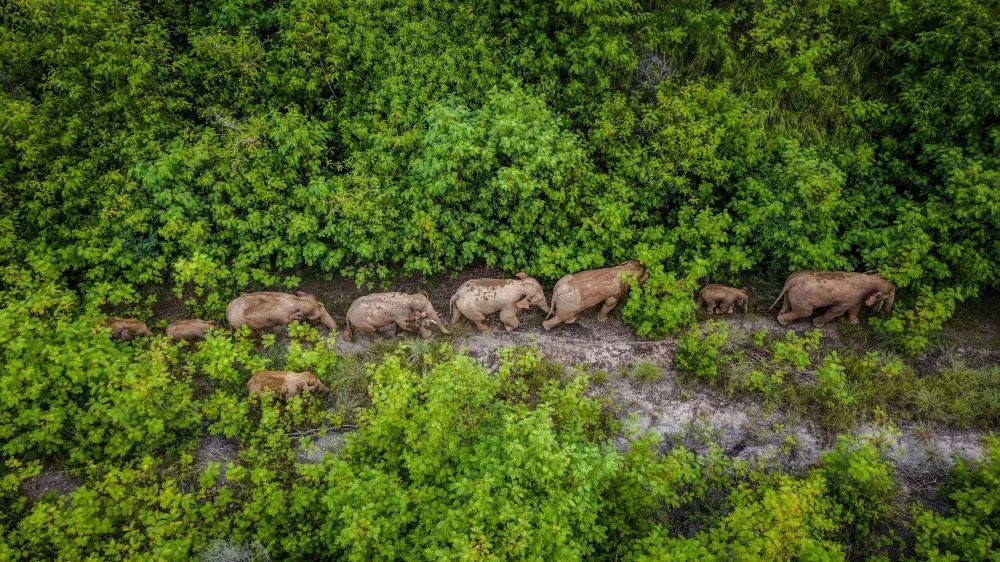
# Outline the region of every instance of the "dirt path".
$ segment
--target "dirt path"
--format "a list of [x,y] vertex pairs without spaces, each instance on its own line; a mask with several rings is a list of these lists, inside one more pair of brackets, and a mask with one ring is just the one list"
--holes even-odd
[[[548,358],[568,366],[580,365],[609,372],[608,381],[591,389],[593,394],[609,394],[620,408],[620,418],[633,422],[637,431],[654,430],[664,436],[665,445],[680,442],[696,450],[705,450],[710,440],[719,443],[729,455],[779,466],[787,470],[803,469],[816,464],[822,451],[833,445],[833,438],[806,419],[792,419],[778,411],[766,411],[760,403],[728,396],[702,386],[679,385],[672,365],[677,342],[673,337],[650,342],[639,337],[614,314],[606,323],[599,323],[593,310],[580,316],[576,324],[559,326],[547,333],[540,327],[544,313],[535,308],[521,315],[522,324],[517,330],[508,333],[494,316],[487,320],[493,331],[480,334],[464,319],[449,338],[457,349],[463,349],[490,369],[497,368],[497,350],[508,345],[536,345]],[[913,425],[898,428],[899,432],[864,424],[855,432],[884,440],[901,473],[914,488],[931,485],[945,472],[955,454],[974,459],[983,453],[979,442],[984,432],[952,430]],[[448,301],[459,285],[468,279],[479,277],[507,277],[499,272],[486,269],[469,269],[448,279],[425,282],[418,278],[403,279],[390,289],[360,290],[349,280],[304,279],[298,289],[320,296],[339,323],[351,302],[360,295],[380,290],[425,291],[442,317],[448,318]],[[753,332],[763,328],[780,334],[785,331],[767,314],[726,317],[731,328]],[[621,373],[639,362],[652,362],[664,372],[661,381],[640,385]],[[167,318],[183,317],[185,307],[168,295],[157,307],[158,316]],[[998,353],[991,340],[978,341],[967,350],[971,358],[991,360]],[[339,353],[354,354],[366,350],[372,343],[361,335],[354,343],[338,338],[334,347]],[[836,322],[823,328],[823,340],[827,345],[842,346]],[[799,321],[789,328],[800,332],[813,328],[807,321]]]

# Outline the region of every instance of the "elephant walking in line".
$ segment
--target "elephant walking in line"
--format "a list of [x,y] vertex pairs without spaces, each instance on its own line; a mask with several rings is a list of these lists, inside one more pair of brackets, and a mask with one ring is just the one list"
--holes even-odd
[[218,322],[214,320],[207,321],[198,319],[182,319],[171,322],[166,329],[167,336],[175,340],[195,341],[204,339],[207,331],[218,327]]
[[145,323],[135,318],[111,317],[106,320],[105,324],[111,331],[111,338],[117,340],[126,341],[130,341],[138,337],[153,337],[153,333],[149,329]]
[[226,312],[228,322],[234,330],[246,325],[252,330],[267,330],[287,325],[293,321],[302,320],[321,323],[331,331],[335,331],[337,327],[333,318],[329,315],[324,306],[315,296],[300,292],[293,294],[274,292],[245,293],[229,303]]
[[813,319],[813,325],[820,327],[847,312],[849,324],[857,324],[859,311],[862,303],[872,308],[877,302],[885,300],[885,313],[890,312],[894,301],[896,288],[891,282],[872,272],[864,273],[809,271],[800,271],[789,276],[781,292],[770,308],[772,308],[784,298],[783,306],[777,317],[778,322],[783,326],[795,319],[810,316],[816,308],[830,307],[825,313]]
[[345,338],[351,340],[355,329],[371,336],[375,336],[378,330],[394,324],[404,331],[412,332],[415,328],[424,337],[431,337],[431,332],[419,322],[425,318],[436,324],[445,335],[449,333],[426,295],[421,293],[411,294],[396,292],[376,293],[363,296],[355,300],[347,312]]
[[254,374],[248,383],[248,389],[251,394],[259,395],[266,391],[271,391],[275,394],[289,398],[304,392],[329,392],[329,388],[321,382],[313,372],[309,371],[298,372],[290,371],[262,371]]
[[638,261],[633,260],[614,267],[585,271],[564,276],[558,281],[553,289],[548,316],[542,325],[546,331],[561,323],[573,323],[580,312],[598,304],[603,303],[598,315],[598,321],[605,321],[609,313],[627,293],[630,285],[622,279],[622,275],[634,277],[640,284],[646,281],[648,274]]
[[699,293],[698,306],[706,306],[708,314],[719,313],[733,314],[735,307],[741,308],[744,314],[748,314],[748,296],[746,292],[740,289],[722,285],[714,284],[707,284]]
[[464,316],[474,323],[479,330],[486,332],[488,328],[483,321],[487,315],[500,311],[500,318],[508,332],[519,325],[517,314],[518,309],[528,309],[532,304],[546,311],[548,307],[542,287],[538,281],[522,272],[518,272],[515,279],[472,279],[462,284],[450,300],[451,327],[453,327]]

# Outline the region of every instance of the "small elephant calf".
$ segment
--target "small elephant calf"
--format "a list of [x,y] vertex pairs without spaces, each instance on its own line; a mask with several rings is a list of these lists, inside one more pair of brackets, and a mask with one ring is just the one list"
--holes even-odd
[[165,333],[173,340],[177,340],[196,341],[204,339],[205,334],[208,330],[219,326],[218,321],[206,321],[198,319],[173,320],[168,326]]
[[281,395],[286,398],[290,398],[303,392],[328,392],[330,389],[320,381],[314,373],[309,371],[302,372],[286,371],[262,371],[254,374],[247,385],[251,394],[260,395],[266,391],[271,391],[276,395]]
[[700,291],[698,301],[698,306],[705,306],[708,314],[719,313],[733,314],[735,307],[741,308],[744,314],[748,313],[748,294],[743,290],[723,285],[713,284],[708,284]]
[[145,323],[137,319],[133,318],[111,317],[104,324],[110,328],[112,339],[124,341],[130,341],[138,337],[153,337],[153,333],[149,329]]

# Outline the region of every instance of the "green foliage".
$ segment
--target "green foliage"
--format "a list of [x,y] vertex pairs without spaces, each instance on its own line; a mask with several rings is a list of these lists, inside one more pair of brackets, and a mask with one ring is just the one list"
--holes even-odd
[[728,325],[723,322],[708,321],[703,325],[699,325],[690,329],[679,338],[674,362],[675,368],[684,373],[690,374],[703,379],[715,379],[719,373],[720,353],[728,338]]
[[647,385],[658,381],[663,378],[663,373],[657,365],[647,361],[636,363],[629,371],[627,375],[640,384]]
[[882,458],[880,452],[870,441],[848,439],[841,437],[834,449],[822,453],[822,471],[831,494],[840,505],[841,515],[848,541],[856,551],[869,552],[877,546],[877,539],[885,533],[879,526],[884,525],[892,511],[898,507],[897,498],[899,491],[893,478],[894,466]]
[[183,441],[200,425],[201,417],[193,398],[194,389],[190,380],[176,380],[171,373],[179,365],[178,349],[156,338],[144,349],[135,344],[116,344],[95,318],[86,315],[73,318],[66,315],[42,316],[33,314],[23,306],[12,304],[0,310],[0,353],[4,366],[0,379],[0,438],[4,455],[38,458],[50,455],[65,456],[74,462],[135,458]]
[[998,283],[1000,211],[997,194],[997,23],[987,2],[960,0],[893,5],[845,0],[827,2],[649,5],[628,1],[559,2],[555,7],[526,2],[395,2],[295,0],[250,5],[162,3],[151,9],[133,0],[70,6],[56,2],[19,3],[3,13],[0,94],[0,255],[6,283],[20,284],[28,275],[137,301],[117,288],[167,281],[199,315],[219,314],[235,288],[293,283],[303,267],[380,281],[399,271],[437,274],[478,263],[555,279],[568,272],[638,257],[655,271],[622,312],[643,336],[657,337],[691,320],[693,307],[683,296],[704,274],[725,280],[754,269],[775,279],[797,268],[880,269],[901,287],[901,315],[884,326],[909,351],[919,350],[952,309],[948,303],[974,296]]
[[942,514],[926,509],[917,509],[914,520],[914,532],[916,536],[915,555],[925,559],[952,560],[990,560],[995,558],[1000,535],[1000,521],[998,517],[1000,502],[1000,442],[993,436],[986,443],[986,454],[981,463],[971,465],[960,458],[943,490],[951,502],[948,513]]
[[[309,270],[377,283],[399,274],[439,274],[477,264],[534,274],[548,283],[570,272],[639,258],[651,274],[620,309],[642,337],[662,337],[695,319],[693,291],[702,277],[729,283],[751,274],[775,281],[800,268],[877,269],[900,288],[894,315],[871,323],[910,356],[922,352],[960,303],[1000,284],[1000,135],[1000,22],[993,3],[977,0],[735,2],[526,1],[305,0],[198,2],[8,2],[0,12],[0,480],[0,558],[189,559],[216,543],[261,545],[275,558],[581,558],[838,558],[859,553],[892,516],[875,501],[893,497],[887,470],[866,445],[840,445],[816,472],[801,477],[749,475],[678,448],[660,454],[653,436],[618,454],[606,441],[614,426],[604,405],[584,394],[588,379],[523,348],[504,351],[496,378],[448,349],[413,343],[374,368],[365,357],[338,357],[312,327],[293,325],[289,344],[215,330],[202,343],[112,342],[100,324],[108,308],[151,319],[156,285],[167,285],[198,316],[218,318],[236,291],[295,285]],[[755,338],[753,354],[729,354],[735,338],[721,325],[681,335],[677,369],[815,416],[828,428],[841,429],[880,413],[962,427],[995,428],[1000,421],[997,368],[953,365],[926,376],[885,354],[826,353],[816,333]],[[949,488],[950,514],[917,510],[913,529],[918,557],[985,559],[996,549],[995,444],[981,467],[960,465]],[[314,370],[334,392],[285,400],[248,398],[245,385],[253,371],[268,367]],[[300,444],[327,435],[369,402],[374,400],[344,452],[321,465],[295,465]],[[54,464],[86,482],[68,497],[28,503],[17,487]],[[231,439],[237,452],[224,466],[192,460],[206,433]]]

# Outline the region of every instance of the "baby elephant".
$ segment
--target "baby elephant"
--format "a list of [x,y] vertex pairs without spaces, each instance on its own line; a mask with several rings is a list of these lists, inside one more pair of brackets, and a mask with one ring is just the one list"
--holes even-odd
[[110,328],[112,339],[124,341],[130,341],[138,337],[153,337],[153,333],[149,329],[145,323],[137,319],[133,318],[111,317],[104,324]]
[[350,341],[353,337],[353,329],[358,330],[374,337],[377,331],[394,323],[402,330],[412,332],[415,326],[422,337],[430,337],[431,333],[427,328],[421,325],[420,321],[426,318],[438,326],[443,333],[449,333],[438,316],[427,296],[421,293],[409,294],[399,292],[377,293],[362,296],[353,302],[347,313],[344,337]]
[[313,322],[318,321],[332,331],[337,329],[336,323],[326,310],[324,305],[314,296],[299,291],[293,294],[274,292],[245,293],[229,303],[226,312],[227,319],[231,327],[235,330],[245,325],[252,330],[267,330],[287,325],[293,321],[304,320]]
[[548,330],[561,323],[573,323],[580,312],[598,304],[603,303],[598,316],[599,321],[605,321],[609,313],[627,293],[630,285],[622,280],[623,275],[635,278],[639,284],[646,282],[648,274],[638,261],[633,260],[614,267],[581,272],[564,276],[558,281],[553,289],[549,313],[550,318],[543,322],[544,329]]
[[206,333],[209,329],[219,327],[218,321],[206,321],[198,319],[173,320],[166,329],[167,336],[175,340],[197,341],[204,339]]
[[303,392],[328,392],[329,388],[322,383],[313,372],[275,371],[262,371],[254,374],[247,385],[251,394],[260,395],[265,391],[271,390],[275,395],[282,395],[286,398],[290,398]]
[[741,308],[744,314],[748,313],[748,296],[746,292],[742,290],[727,286],[715,284],[708,284],[700,291],[698,301],[699,306],[706,306],[708,314],[719,313],[733,314],[735,307]]
[[472,279],[462,284],[450,300],[451,326],[453,327],[464,316],[474,323],[478,329],[485,332],[488,328],[483,321],[487,315],[500,311],[499,315],[507,330],[512,330],[519,325],[517,314],[518,309],[528,309],[532,304],[544,310],[548,308],[542,287],[536,279],[519,272],[516,279]]

